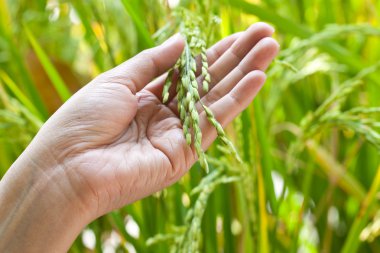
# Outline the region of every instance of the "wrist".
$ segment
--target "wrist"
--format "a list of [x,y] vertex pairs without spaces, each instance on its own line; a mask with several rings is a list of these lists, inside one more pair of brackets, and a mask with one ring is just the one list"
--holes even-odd
[[91,221],[91,217],[86,212],[86,207],[79,199],[77,193],[80,189],[71,180],[69,174],[64,168],[54,167],[40,167],[37,163],[32,161],[24,154],[16,161],[3,178],[0,183],[0,232],[2,239],[0,242],[0,252],[22,252],[28,249],[28,252],[35,252],[52,251],[56,252],[67,251],[70,246],[85,225]]

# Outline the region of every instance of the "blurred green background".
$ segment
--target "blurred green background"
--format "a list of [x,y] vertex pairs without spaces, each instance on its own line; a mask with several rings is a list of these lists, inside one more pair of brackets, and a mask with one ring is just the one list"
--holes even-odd
[[380,0],[226,0],[214,1],[114,0],[73,1],[45,0],[0,0],[0,178],[28,144],[45,120],[73,93],[100,73],[126,60],[144,49],[158,44],[176,31],[176,21],[172,14],[178,5],[191,10],[205,20],[216,17],[220,20],[209,38],[210,44],[232,33],[246,29],[252,23],[264,20],[276,28],[275,37],[281,45],[280,55],[268,71],[267,83],[255,101],[226,130],[243,158],[244,164],[237,163],[217,143],[209,150],[211,173],[205,174],[198,164],[177,184],[157,194],[100,218],[87,227],[71,247],[70,252],[304,252],[380,252],[380,217],[379,208],[380,94],[380,31],[379,26]]

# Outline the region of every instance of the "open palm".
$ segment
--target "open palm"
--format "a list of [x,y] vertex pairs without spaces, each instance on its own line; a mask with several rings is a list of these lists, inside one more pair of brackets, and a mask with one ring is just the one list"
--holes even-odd
[[[66,170],[70,171],[70,177],[84,185],[91,197],[84,197],[78,192],[78,197],[86,200],[86,205],[94,209],[97,216],[153,193],[177,181],[191,166],[197,159],[193,148],[187,145],[182,132],[182,126],[177,114],[175,95],[173,91],[168,104],[162,104],[161,93],[166,71],[172,67],[182,52],[184,41],[180,36],[175,36],[162,45],[145,51],[128,61],[109,71],[102,74],[78,92],[54,114],[45,125],[36,138],[34,145],[40,145],[49,150],[49,160],[59,164]],[[278,44],[270,37],[273,32],[272,27],[258,22],[245,31],[231,36],[219,42],[207,51],[211,77],[210,93],[204,94],[200,91],[203,103],[210,107],[218,121],[225,126],[244,109],[248,106],[265,81],[264,71],[278,51]],[[205,150],[216,138],[216,132],[208,122],[199,105],[200,123],[203,136],[202,145]]]

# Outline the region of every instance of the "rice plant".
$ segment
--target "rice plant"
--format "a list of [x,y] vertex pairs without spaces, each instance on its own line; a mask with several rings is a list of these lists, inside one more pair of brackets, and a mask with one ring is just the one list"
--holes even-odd
[[[206,43],[207,39],[205,34],[209,34],[209,30],[202,31],[202,27],[213,27],[213,24],[205,24],[200,15],[201,12],[198,4],[198,13],[196,10],[192,12],[182,8],[174,11],[179,19],[180,32],[184,37],[186,42],[183,54],[177,62],[174,68],[170,70],[164,85],[162,95],[164,104],[168,101],[170,95],[169,90],[173,82],[173,74],[176,70],[179,75],[176,85],[178,111],[183,127],[183,132],[188,145],[193,143],[201,166],[208,172],[209,171],[206,156],[201,146],[202,140],[202,134],[199,123],[199,115],[195,104],[200,103],[204,110],[210,123],[216,128],[218,136],[240,162],[240,158],[233,144],[227,137],[220,123],[215,118],[211,110],[201,102],[198,90],[198,82],[196,76],[197,68],[196,57],[199,56],[201,64],[201,80],[203,92],[208,92],[211,79],[208,69],[208,63],[206,51],[207,44]],[[217,19],[208,18],[212,22]],[[191,131],[194,133],[192,138]]]
[[[94,221],[84,230],[71,247],[70,252],[380,252],[379,222],[380,78],[379,19],[380,3],[376,1],[316,1],[238,0],[202,1],[130,0],[108,1],[99,0],[87,1],[20,1],[0,0],[0,175],[2,176],[27,145],[50,114],[72,94],[100,73],[126,60],[142,50],[160,43],[178,31],[186,38],[186,47],[180,59],[169,73],[163,91],[163,102],[178,99],[178,110],[188,144],[195,146],[200,160],[178,183],[149,197],[108,214]],[[199,117],[194,105],[199,101],[199,94],[208,90],[210,79],[205,52],[206,48],[225,36],[245,29],[251,24],[258,21],[270,22],[276,29],[275,36],[281,46],[280,56],[270,67],[266,84],[256,99],[232,124],[223,129],[206,106],[202,108],[218,132],[219,138],[206,154],[200,147],[201,136],[197,122]],[[198,83],[194,82],[194,72],[201,73]]]

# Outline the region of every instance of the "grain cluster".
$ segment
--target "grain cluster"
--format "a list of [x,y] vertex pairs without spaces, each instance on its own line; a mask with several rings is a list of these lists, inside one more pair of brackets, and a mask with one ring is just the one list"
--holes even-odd
[[[169,91],[173,83],[173,76],[177,71],[179,75],[176,85],[177,101],[178,112],[183,128],[184,137],[188,145],[194,145],[201,167],[208,171],[208,166],[206,154],[202,148],[202,132],[200,126],[200,113],[197,109],[197,104],[202,105],[198,107],[203,109],[209,122],[214,126],[220,139],[229,149],[232,154],[240,161],[240,159],[232,142],[228,139],[222,126],[216,119],[214,115],[210,109],[202,103],[198,89],[202,89],[206,93],[208,92],[211,80],[211,77],[208,70],[208,63],[206,51],[206,43],[205,36],[201,29],[203,22],[199,17],[193,15],[184,9],[177,14],[183,18],[180,24],[180,32],[185,39],[185,45],[183,53],[173,68],[169,72],[163,88],[163,103],[167,103],[170,95]],[[197,57],[200,62],[200,75],[197,76]]]

